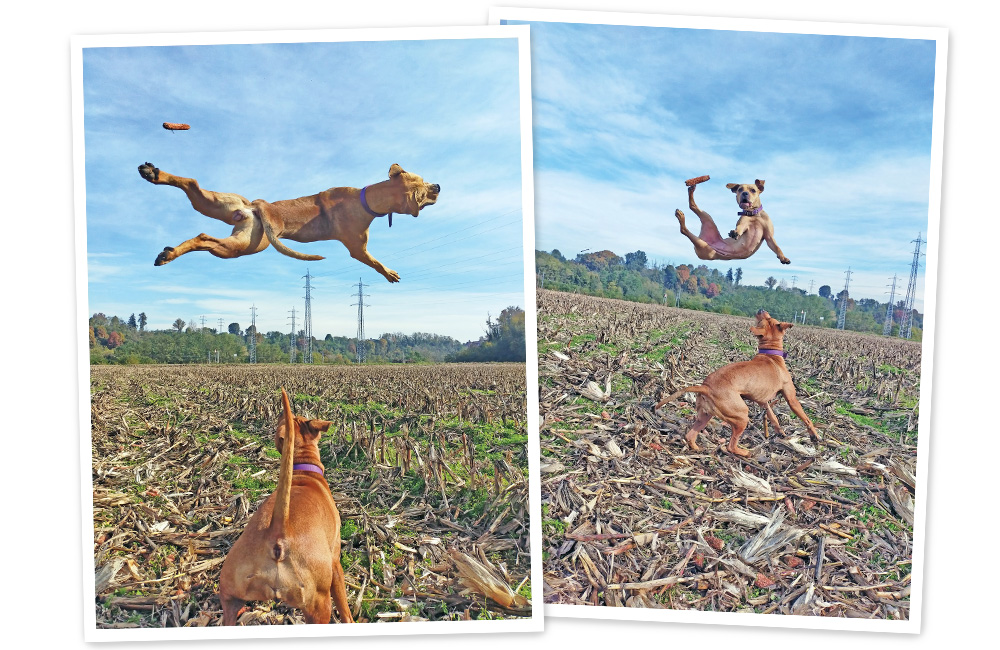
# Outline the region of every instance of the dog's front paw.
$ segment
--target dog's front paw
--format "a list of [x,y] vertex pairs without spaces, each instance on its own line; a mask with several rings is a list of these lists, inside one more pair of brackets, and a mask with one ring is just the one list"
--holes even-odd
[[386,269],[385,278],[391,283],[395,283],[400,281],[400,277],[398,273],[390,269]]
[[735,230],[731,230],[729,233],[729,237],[733,238],[734,239],[738,239],[739,235],[738,234]]
[[780,258],[781,263],[784,264],[789,264],[791,263],[790,259],[786,258]]
[[149,182],[154,183],[158,180],[159,170],[151,162],[146,162],[139,166],[138,170],[141,177]]
[[173,253],[174,249],[171,247],[165,247],[161,253],[157,257],[154,262],[154,266],[161,266],[171,261],[174,257]]

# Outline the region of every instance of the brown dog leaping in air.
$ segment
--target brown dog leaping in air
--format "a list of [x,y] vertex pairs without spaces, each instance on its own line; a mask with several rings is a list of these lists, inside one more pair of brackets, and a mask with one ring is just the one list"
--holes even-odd
[[688,188],[689,208],[701,219],[701,232],[696,236],[686,228],[685,215],[679,208],[674,212],[680,224],[681,233],[690,239],[694,246],[697,257],[704,260],[728,260],[749,258],[766,242],[768,246],[777,256],[782,264],[790,264],[790,260],[785,256],[774,239],[774,228],[768,214],[761,207],[760,195],[764,189],[765,181],[757,179],[753,184],[728,183],[727,187],[735,194],[740,210],[736,228],[729,233],[729,237],[723,238],[710,215],[698,207],[694,199],[695,186],[711,178],[707,175],[684,181]]
[[709,375],[701,385],[690,386],[664,398],[654,406],[654,411],[685,393],[697,392],[696,405],[697,416],[684,438],[691,450],[700,451],[696,438],[714,416],[719,417],[732,428],[732,435],[727,447],[729,452],[739,456],[747,456],[751,453],[737,444],[749,421],[749,409],[744,399],[752,400],[765,408],[768,419],[779,433],[784,434],[769,403],[782,393],[792,410],[805,424],[812,438],[818,440],[818,433],[797,399],[793,382],[785,363],[786,354],[783,350],[783,335],[793,324],[773,319],[764,309],[756,313],[757,323],[749,329],[758,340],[759,352],[753,359],[724,366]]
[[331,623],[331,595],[341,622],[353,623],[346,592],[344,571],[341,565],[341,519],[326,479],[318,448],[319,435],[330,427],[330,422],[294,416],[286,391],[282,390],[283,413],[274,435],[275,444],[281,455],[279,477],[275,492],[263,502],[229,552],[222,566],[219,587],[224,625],[236,625],[238,612],[247,600],[277,600],[303,611],[308,623]]
[[238,194],[217,192],[202,189],[196,180],[168,174],[147,162],[137,168],[142,178],[154,184],[172,185],[184,191],[196,211],[234,226],[231,235],[221,240],[203,233],[174,247],[165,247],[153,264],[161,266],[190,251],[207,251],[217,257],[229,259],[260,252],[272,244],[280,253],[302,260],[321,260],[322,256],[298,253],[284,245],[279,238],[302,242],[337,240],[342,242],[353,258],[371,267],[391,282],[399,282],[399,274],[385,267],[367,252],[370,224],[378,217],[387,216],[391,227],[393,213],[409,214],[417,218],[421,209],[436,202],[440,189],[438,184],[425,183],[420,176],[406,172],[396,163],[389,168],[389,179],[363,188],[338,187],[310,196],[270,203],[260,199],[251,201]]

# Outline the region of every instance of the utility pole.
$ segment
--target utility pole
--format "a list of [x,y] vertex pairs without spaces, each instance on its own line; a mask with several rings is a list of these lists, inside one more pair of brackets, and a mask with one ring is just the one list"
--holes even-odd
[[254,305],[251,309],[252,316],[251,323],[251,334],[249,344],[249,363],[254,364],[256,363],[256,324],[255,326],[256,309]]
[[793,275],[792,278],[792,284],[791,288],[794,289],[795,289],[797,279],[797,275]]
[[218,328],[217,333],[220,334],[224,333],[223,331],[223,327],[224,319],[220,317],[218,320]]
[[893,322],[892,318],[895,290],[897,278],[896,273],[892,278],[892,282],[888,304],[884,320],[883,332],[883,336],[890,336]]
[[363,292],[363,287],[368,286],[363,284],[359,277],[357,298],[358,302],[352,304],[358,306],[358,323],[356,343],[356,362],[360,364],[364,363],[366,359],[366,355],[364,347],[365,340],[364,335],[364,314],[363,310],[365,306],[371,306],[364,303],[364,298],[367,297]]
[[303,276],[306,280],[305,289],[306,290],[305,297],[304,330],[305,340],[304,363],[312,363],[312,330],[311,307],[311,290],[310,281],[311,277],[307,268],[307,274]]
[[913,306],[915,298],[917,278],[919,268],[921,243],[926,243],[921,238],[921,233],[918,233],[918,238],[911,241],[915,244],[914,253],[906,297],[904,303],[904,310],[903,321],[901,321],[898,336],[902,338],[910,339],[912,331],[913,310]]
[[295,307],[291,311],[291,327],[290,350],[290,363],[294,363],[296,358],[297,345],[296,344],[295,315]]
[[810,280],[809,290],[809,294],[812,294],[814,282],[814,280]]
[[842,330],[845,329],[846,317],[846,310],[848,298],[849,283],[852,272],[849,266],[849,270],[845,271],[846,279],[840,306],[838,312],[838,321],[837,328]]

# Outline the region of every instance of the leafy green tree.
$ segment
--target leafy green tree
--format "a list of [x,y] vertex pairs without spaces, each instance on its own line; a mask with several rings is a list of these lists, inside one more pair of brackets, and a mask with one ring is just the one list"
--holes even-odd
[[238,322],[233,322],[228,325],[228,333],[234,335],[239,336],[241,332],[240,326]]
[[139,314],[138,322],[140,331],[144,331],[147,323],[147,315],[143,312]]
[[743,272],[741,267],[738,267],[735,274],[734,279],[734,283],[735,285],[739,285],[741,281],[743,276]]
[[637,250],[637,251],[625,254],[625,266],[630,270],[641,271],[645,269],[648,261],[646,253],[641,250]]
[[670,289],[673,289],[677,287],[679,280],[677,272],[674,266],[668,264],[663,270],[663,286]]
[[772,276],[769,276],[765,282],[765,284],[768,288],[769,290],[773,290],[775,285],[777,284],[777,280]]
[[134,313],[132,313],[128,320],[128,324],[131,329],[135,330],[137,327],[137,323],[136,318]]
[[826,299],[830,299],[832,295],[832,291],[830,285],[821,285],[817,294],[821,297]]
[[180,318],[177,318],[172,325],[178,332],[183,332],[186,322]]

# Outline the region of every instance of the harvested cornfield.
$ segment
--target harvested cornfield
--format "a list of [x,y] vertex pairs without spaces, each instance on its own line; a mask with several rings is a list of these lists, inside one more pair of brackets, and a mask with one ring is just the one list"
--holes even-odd
[[538,322],[545,603],[890,619],[909,618],[921,350],[918,343],[799,325],[784,338],[788,366],[802,404],[822,435],[816,445],[782,398],[774,406],[786,437],[763,435],[763,409],[751,404],[751,423],[739,442],[753,453],[745,460],[724,451],[730,432],[716,417],[701,435],[701,452],[691,452],[682,440],[693,419],[693,394],[670,403],[654,414],[653,404],[680,388],[698,383],[721,366],[754,356],[757,345],[749,331],[750,319],[539,290]]
[[[321,456],[342,520],[342,557],[354,620],[361,622],[518,618],[531,616],[525,368],[523,364],[458,364],[426,366],[93,366],[91,373],[92,464],[97,623],[102,628],[220,625],[218,578],[225,555],[259,505],[276,486],[280,456],[274,447],[273,432],[281,411],[280,389],[288,390],[296,414],[335,423],[320,441]],[[239,620],[243,625],[303,623],[302,613],[275,602],[249,603]]]

